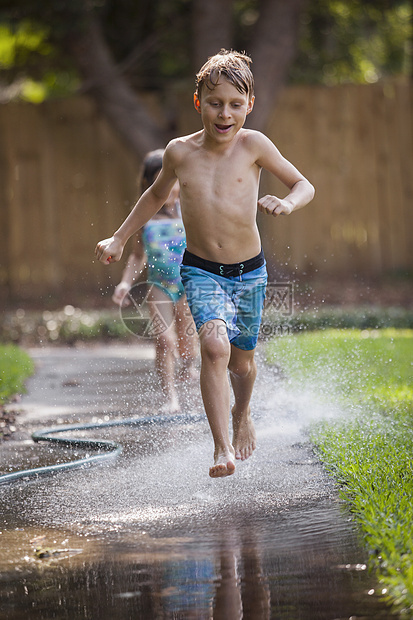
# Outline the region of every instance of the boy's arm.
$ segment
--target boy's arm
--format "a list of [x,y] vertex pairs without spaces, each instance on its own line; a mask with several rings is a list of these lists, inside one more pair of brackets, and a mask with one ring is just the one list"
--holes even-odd
[[290,191],[286,197],[282,199],[272,195],[267,195],[258,200],[258,209],[264,213],[276,216],[282,214],[289,214],[294,210],[300,209],[310,202],[314,196],[315,190],[311,183],[287,160],[284,158],[275,146],[267,137],[262,134],[258,134],[257,139],[257,145],[259,149],[259,154],[256,163],[263,168],[267,170],[279,179]]
[[130,213],[112,237],[101,241],[96,246],[95,253],[99,260],[106,264],[113,262],[119,261],[122,255],[124,247],[129,238],[157,213],[166,201],[173,186],[176,181],[176,177],[166,149],[164,156],[162,169],[155,181],[141,196]]

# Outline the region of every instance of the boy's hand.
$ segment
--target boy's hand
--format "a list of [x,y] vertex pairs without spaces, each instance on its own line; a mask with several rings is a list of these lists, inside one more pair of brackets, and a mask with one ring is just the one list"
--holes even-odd
[[284,199],[280,199],[275,196],[271,195],[266,195],[258,201],[258,209],[263,213],[271,215],[275,217],[281,214],[288,215],[293,211],[293,205],[289,201]]
[[95,250],[95,254],[101,263],[108,264],[119,261],[122,255],[124,246],[116,237],[112,237],[101,241],[97,244]]

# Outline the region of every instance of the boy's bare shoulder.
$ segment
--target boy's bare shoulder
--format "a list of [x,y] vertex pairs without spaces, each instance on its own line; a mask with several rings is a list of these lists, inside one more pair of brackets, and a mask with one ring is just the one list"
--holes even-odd
[[267,136],[261,132],[257,130],[249,129],[242,129],[242,134],[240,136],[245,143],[249,148],[253,147],[257,147],[257,148],[261,147],[269,142],[271,142]]
[[189,151],[191,151],[198,146],[202,131],[200,131],[195,133],[184,136],[178,137],[171,140],[168,144],[165,150],[165,154],[173,160],[178,160],[185,156]]
[[244,146],[252,156],[256,164],[261,167],[265,167],[269,160],[279,162],[282,158],[281,154],[273,142],[266,135],[259,131],[255,130],[246,129],[243,136],[244,142]]

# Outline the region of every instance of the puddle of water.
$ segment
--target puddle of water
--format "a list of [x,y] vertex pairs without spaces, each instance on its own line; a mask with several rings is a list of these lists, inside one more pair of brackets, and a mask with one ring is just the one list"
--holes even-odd
[[[124,532],[107,532],[103,528],[99,534],[75,534],[55,528],[26,527],[2,532],[3,545],[15,553],[2,558],[2,576],[0,586],[0,603],[4,618],[69,618],[73,620],[84,618],[141,618],[146,620],[162,618],[186,618],[226,620],[276,618],[282,620],[331,620],[335,618],[390,618],[374,595],[367,594],[373,587],[351,527],[338,508],[325,501],[318,506],[289,508],[272,515],[230,512],[215,519],[198,518],[163,522],[162,534],[128,527]],[[49,550],[49,556],[40,559],[33,554],[35,546]]]

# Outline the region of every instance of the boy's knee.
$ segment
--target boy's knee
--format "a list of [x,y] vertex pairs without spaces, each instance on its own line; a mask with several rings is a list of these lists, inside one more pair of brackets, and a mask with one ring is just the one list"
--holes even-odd
[[201,349],[201,356],[209,358],[212,361],[216,361],[223,358],[228,359],[230,354],[230,344],[228,339],[225,322],[219,321],[210,321],[209,323],[205,324],[199,334]]

